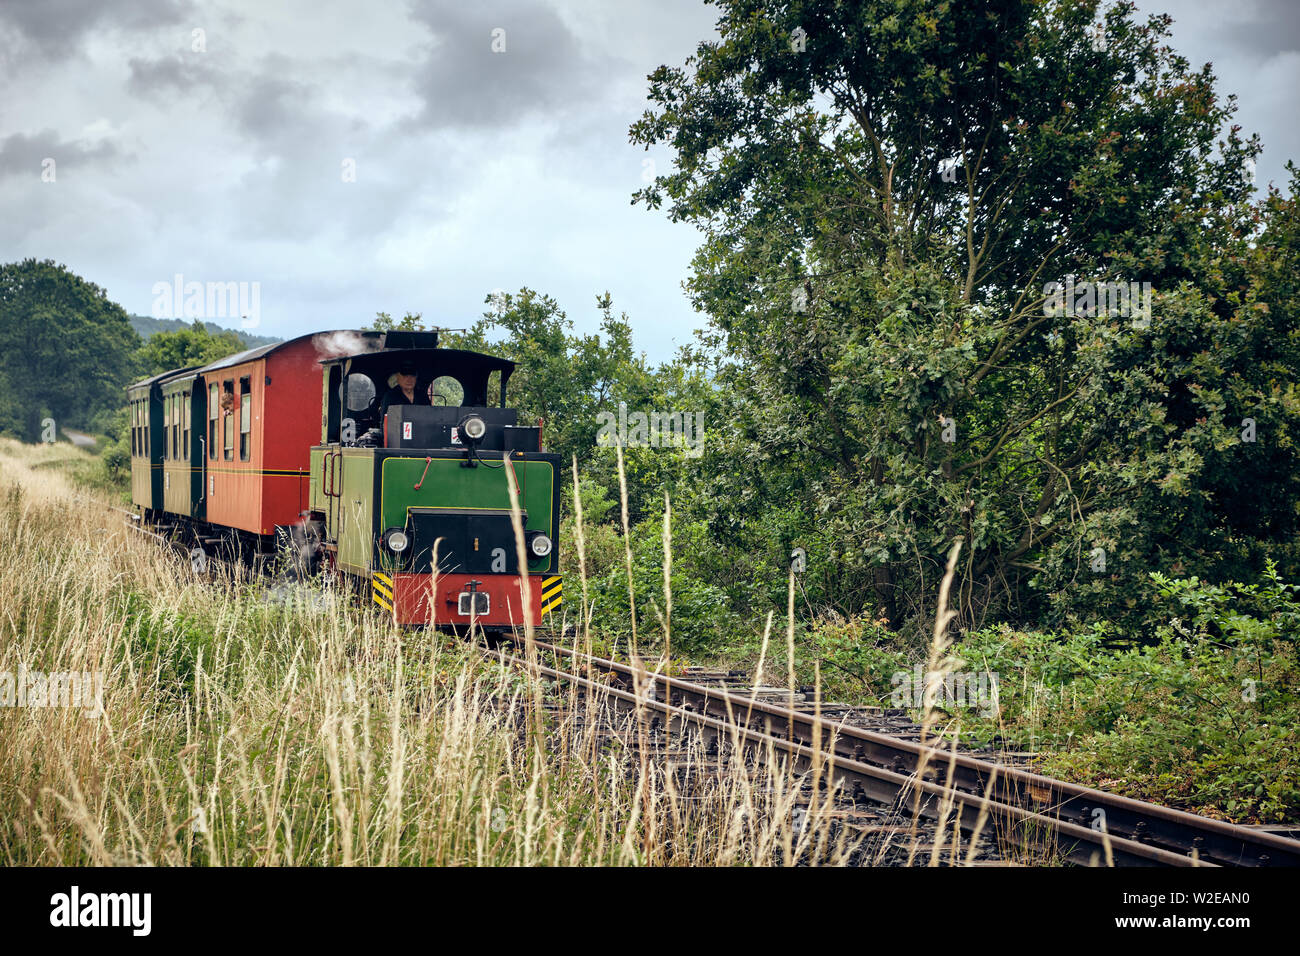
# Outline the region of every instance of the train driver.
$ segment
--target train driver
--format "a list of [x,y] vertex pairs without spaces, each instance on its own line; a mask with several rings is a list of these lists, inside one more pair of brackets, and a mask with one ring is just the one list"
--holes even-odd
[[415,363],[410,360],[403,360],[394,376],[390,377],[389,381],[392,386],[384,395],[380,407],[381,421],[391,405],[430,405],[427,393],[416,393],[417,369]]

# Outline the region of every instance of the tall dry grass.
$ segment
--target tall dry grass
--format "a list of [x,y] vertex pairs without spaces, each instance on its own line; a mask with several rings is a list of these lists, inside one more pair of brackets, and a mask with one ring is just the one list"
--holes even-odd
[[[661,738],[634,713],[610,734],[594,716],[602,702],[571,688],[541,687],[482,649],[438,634],[398,631],[385,616],[361,609],[333,589],[196,577],[188,564],[127,529],[105,500],[78,492],[45,463],[59,452],[0,442],[0,672],[90,671],[103,676],[102,716],[72,707],[0,707],[0,860],[6,864],[317,865],[714,865],[848,862],[859,847],[827,814],[805,812],[805,779],[787,774],[776,759],[753,765],[687,737]],[[590,642],[585,607],[573,640]]]

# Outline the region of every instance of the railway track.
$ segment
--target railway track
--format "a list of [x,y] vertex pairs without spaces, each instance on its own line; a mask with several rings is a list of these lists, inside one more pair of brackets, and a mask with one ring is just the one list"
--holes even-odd
[[[742,672],[700,671],[676,677],[537,640],[535,661],[526,660],[524,637],[506,635],[503,640],[515,653],[496,652],[535,677],[593,692],[617,714],[644,720],[648,733],[634,742],[670,754],[674,740],[694,734],[713,752],[736,750],[753,760],[776,754],[794,772],[818,779],[813,792],[803,803],[805,813],[840,815],[844,825],[895,836],[902,826],[910,831],[909,862],[917,853],[917,840],[938,839],[947,825],[986,843],[967,860],[995,862],[1000,854],[988,844],[990,833],[1006,844],[1041,849],[1049,841],[1057,857],[1085,865],[1262,867],[1300,866],[1300,841],[1258,828],[1240,826],[1046,777],[1027,768],[1023,759],[1008,760],[941,740],[925,741],[919,727],[897,711],[832,705],[823,710],[821,700],[790,708],[789,690],[736,687]],[[131,526],[151,539],[185,553],[180,543],[133,520]],[[818,799],[822,789],[840,795],[834,803]]]
[[995,832],[1001,841],[1040,849],[1048,840],[1059,857],[1076,863],[1124,866],[1218,866],[1241,867],[1300,866],[1300,842],[1257,828],[1240,826],[1050,778],[988,756],[979,756],[942,742],[913,739],[917,725],[894,723],[895,734],[863,725],[863,709],[849,708],[826,713],[790,707],[717,681],[709,684],[667,675],[615,661],[588,656],[565,646],[536,642],[537,661],[528,662],[521,637],[506,639],[514,648],[511,661],[544,679],[598,693],[616,712],[646,721],[654,738],[669,742],[688,733],[701,736],[712,751],[734,747],[757,759],[775,753],[797,773],[812,773],[819,789],[833,789],[844,796],[836,808],[840,813],[871,806],[903,809],[932,822],[943,820],[969,834]]

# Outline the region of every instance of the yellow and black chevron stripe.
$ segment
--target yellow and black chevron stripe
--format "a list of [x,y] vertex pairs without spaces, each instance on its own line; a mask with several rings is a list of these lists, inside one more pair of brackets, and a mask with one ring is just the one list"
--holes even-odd
[[541,614],[546,615],[562,604],[562,579],[558,576],[554,576],[543,579],[541,587]]
[[372,572],[372,597],[374,602],[387,611],[393,611],[393,583],[391,577],[379,572]]

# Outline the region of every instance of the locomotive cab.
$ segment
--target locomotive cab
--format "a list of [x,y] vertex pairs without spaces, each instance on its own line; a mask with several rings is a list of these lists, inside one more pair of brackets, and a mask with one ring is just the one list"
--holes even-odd
[[[392,348],[327,361],[323,402],[325,439],[350,444],[372,444],[375,437],[385,438],[381,409],[383,396],[393,388],[400,367],[416,367],[415,403],[407,408],[440,409],[439,415],[408,417],[407,421],[444,422],[455,409],[499,409],[506,413],[506,387],[515,363],[479,353],[427,346]],[[491,415],[494,424],[507,424],[497,415]]]

